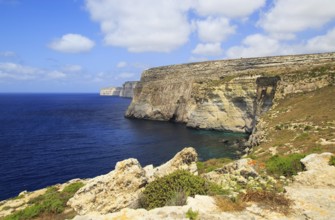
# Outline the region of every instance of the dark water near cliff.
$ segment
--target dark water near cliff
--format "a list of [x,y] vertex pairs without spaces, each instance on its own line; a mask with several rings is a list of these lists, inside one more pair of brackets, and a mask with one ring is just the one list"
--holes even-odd
[[102,97],[96,94],[0,94],[0,200],[14,196],[24,190],[30,191],[75,178],[87,178],[107,173],[113,169],[117,161],[132,157],[138,158],[142,165],[152,164],[158,165],[168,160],[185,146],[194,146],[200,155],[201,160],[216,157],[236,157],[236,148],[227,146],[232,144],[219,142],[223,139],[233,141],[243,138],[242,134],[203,131],[188,129],[183,125],[170,123],[127,119],[123,117],[125,111],[131,100],[117,97]]

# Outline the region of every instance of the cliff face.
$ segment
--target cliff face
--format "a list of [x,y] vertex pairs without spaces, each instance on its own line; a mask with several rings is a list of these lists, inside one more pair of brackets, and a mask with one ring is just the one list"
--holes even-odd
[[226,130],[241,132],[251,132],[255,125],[259,116],[272,106],[274,100],[282,98],[289,94],[294,93],[314,90],[334,83],[334,72],[326,67],[335,66],[335,53],[327,53],[323,54],[287,56],[256,58],[216,61],[169,66],[150,69],[144,72],[140,81],[135,88],[133,100],[126,113],[127,117],[155,120],[183,122],[190,127],[205,129]]
[[118,96],[123,97],[132,98],[134,93],[134,90],[138,82],[136,81],[128,81],[124,83],[122,87],[114,87],[104,88],[100,90],[100,95],[103,96]]
[[120,93],[120,97],[125,97],[132,98],[134,93],[134,90],[138,82],[136,81],[128,81],[124,83],[122,89]]
[[104,88],[100,90],[100,95],[103,96],[119,96],[122,89],[121,87],[111,87],[107,88]]

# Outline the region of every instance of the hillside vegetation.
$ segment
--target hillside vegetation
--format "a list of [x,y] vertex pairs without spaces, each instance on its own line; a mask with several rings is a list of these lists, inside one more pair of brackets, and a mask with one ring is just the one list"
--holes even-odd
[[281,100],[262,117],[262,121],[264,125],[263,131],[265,131],[265,140],[259,146],[254,149],[252,156],[259,158],[268,158],[275,154],[284,155],[295,153],[313,153],[326,152],[324,151],[335,153],[335,86],[328,86],[317,90],[306,93],[292,94]]

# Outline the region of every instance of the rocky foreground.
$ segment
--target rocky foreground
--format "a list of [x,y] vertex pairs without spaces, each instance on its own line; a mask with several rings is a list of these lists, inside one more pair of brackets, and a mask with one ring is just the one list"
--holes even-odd
[[[258,190],[271,189],[278,185],[282,185],[286,188],[277,195],[285,197],[292,202],[287,211],[279,211],[272,207],[268,207],[259,202],[247,201],[242,209],[231,211],[223,211],[216,197],[205,195],[197,195],[187,198],[187,203],[182,206],[168,206],[147,210],[140,208],[140,195],[149,183],[178,170],[186,170],[194,175],[198,175],[197,164],[197,152],[192,148],[185,148],[169,161],[159,167],[147,166],[143,168],[136,159],[128,159],[117,163],[115,170],[107,174],[83,182],[86,184],[76,192],[73,197],[68,200],[68,204],[77,214],[73,219],[77,220],[104,219],[222,219],[332,219],[335,215],[335,166],[330,166],[329,161],[333,153],[311,154],[301,160],[305,167],[305,171],[299,173],[291,179],[283,177],[276,179],[261,172],[259,164],[250,158],[246,158],[234,161],[212,171],[200,175],[205,179],[215,183],[227,191],[229,197],[233,198],[246,192],[246,188]],[[19,199],[4,201],[0,203],[0,218],[30,205],[28,201],[44,193],[45,189],[31,193],[22,193]],[[193,218],[186,214],[191,211],[198,214]],[[67,184],[58,186],[60,192]]]

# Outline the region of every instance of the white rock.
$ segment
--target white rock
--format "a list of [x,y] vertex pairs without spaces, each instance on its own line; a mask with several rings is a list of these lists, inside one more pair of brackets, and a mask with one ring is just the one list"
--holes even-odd
[[[153,176],[153,179],[167,175],[177,170],[186,170],[195,175],[198,175],[196,162],[197,162],[198,155],[194,148],[190,147],[187,148],[185,148],[174,156],[173,158],[164,164],[154,169]],[[149,178],[149,180],[152,180],[152,178]]]
[[324,167],[328,166],[329,161],[332,155],[334,154],[330,153],[324,153],[320,154],[311,154],[300,160],[305,166],[307,171],[308,170],[317,170],[324,169]]
[[82,214],[93,212],[105,213],[117,211],[123,208],[131,206],[136,202],[142,187],[147,183],[147,179],[145,175],[145,172],[139,163],[136,159],[127,159],[116,164],[115,170],[105,175],[99,176],[90,180],[87,184],[76,193],[74,197],[69,200],[68,203],[77,213]]

